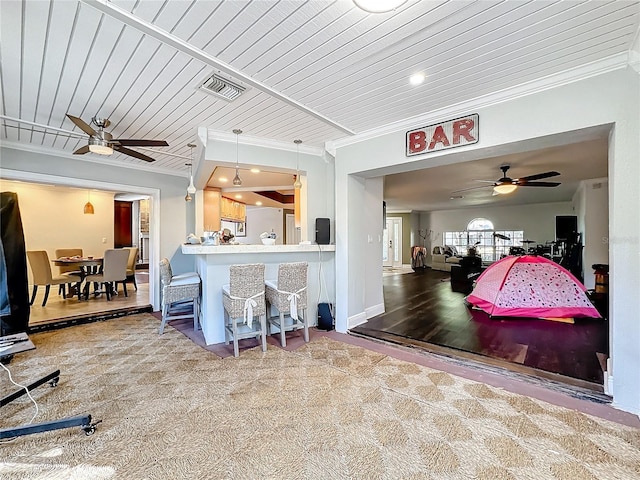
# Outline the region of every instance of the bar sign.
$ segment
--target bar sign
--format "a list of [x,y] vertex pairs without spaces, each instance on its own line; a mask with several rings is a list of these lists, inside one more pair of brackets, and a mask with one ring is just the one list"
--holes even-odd
[[468,116],[435,124],[429,126],[408,131],[406,135],[406,156],[410,156],[453,148],[477,143],[479,138],[479,114],[473,114]]

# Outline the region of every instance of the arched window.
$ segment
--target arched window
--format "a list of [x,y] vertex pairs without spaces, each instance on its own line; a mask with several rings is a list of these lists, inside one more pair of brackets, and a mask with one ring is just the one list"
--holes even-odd
[[485,230],[493,231],[494,229],[493,223],[489,220],[485,218],[476,218],[468,223],[467,227],[467,231],[471,232],[472,231],[487,231]]

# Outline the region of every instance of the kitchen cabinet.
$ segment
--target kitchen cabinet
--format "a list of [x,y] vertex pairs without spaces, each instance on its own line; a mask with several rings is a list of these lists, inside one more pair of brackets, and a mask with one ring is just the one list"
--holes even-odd
[[246,205],[242,203],[236,201],[225,197],[221,197],[220,208],[220,217],[222,220],[238,222],[245,222],[246,218]]

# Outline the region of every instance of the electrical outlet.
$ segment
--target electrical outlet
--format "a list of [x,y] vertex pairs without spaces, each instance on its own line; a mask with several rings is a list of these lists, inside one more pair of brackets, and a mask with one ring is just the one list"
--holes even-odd
[[105,237],[102,238],[102,243],[105,244],[107,243],[107,238]]

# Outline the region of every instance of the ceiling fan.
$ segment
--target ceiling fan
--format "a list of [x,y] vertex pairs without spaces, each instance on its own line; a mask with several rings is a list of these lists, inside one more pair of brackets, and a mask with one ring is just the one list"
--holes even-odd
[[[492,184],[494,195],[513,193],[518,187],[556,187],[561,184],[557,182],[541,182],[536,180],[548,178],[560,175],[560,172],[552,171],[536,174],[514,179],[507,177],[507,172],[511,165],[504,165],[499,168],[503,173],[503,177],[496,181],[480,180],[475,181]],[[455,191],[452,193],[457,193],[487,187],[485,186],[479,186]]]
[[82,130],[89,135],[88,145],[81,147],[74,152],[74,154],[85,154],[89,152],[105,155],[110,155],[115,151],[149,162],[155,161],[155,159],[125,147],[132,146],[155,147],[169,146],[167,142],[163,140],[131,139],[114,139],[110,133],[103,131],[112,123],[107,119],[93,117],[91,123],[97,127],[97,131],[81,119],[77,117],[67,114],[66,116],[77,126]]

